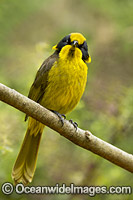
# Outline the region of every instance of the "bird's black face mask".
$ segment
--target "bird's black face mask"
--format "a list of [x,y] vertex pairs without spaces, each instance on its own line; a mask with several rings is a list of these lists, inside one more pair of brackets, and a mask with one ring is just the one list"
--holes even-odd
[[[84,43],[79,45],[78,43],[79,42],[75,40],[75,42],[78,42],[74,45],[82,51],[82,60],[85,62],[90,62],[90,57],[88,53],[88,48],[87,43],[86,41],[82,42]],[[53,49],[54,49],[59,53],[64,46],[69,45],[73,45],[74,43],[74,41],[71,41],[70,36],[71,35],[68,35],[64,37],[58,44],[53,47]]]

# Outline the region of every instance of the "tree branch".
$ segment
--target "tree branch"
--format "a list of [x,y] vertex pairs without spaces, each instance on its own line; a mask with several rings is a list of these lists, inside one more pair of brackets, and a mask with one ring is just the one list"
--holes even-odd
[[63,136],[79,146],[92,152],[102,157],[119,166],[129,171],[129,172],[133,172],[133,155],[129,154],[110,144],[98,138],[88,131],[84,131],[79,128],[76,131],[72,124],[68,121],[64,119],[64,125],[63,125],[59,122],[59,118],[53,113],[48,110],[39,104],[21,94],[14,90],[9,88],[6,86],[0,83],[0,100],[14,107],[32,117],[49,127],[61,134]]

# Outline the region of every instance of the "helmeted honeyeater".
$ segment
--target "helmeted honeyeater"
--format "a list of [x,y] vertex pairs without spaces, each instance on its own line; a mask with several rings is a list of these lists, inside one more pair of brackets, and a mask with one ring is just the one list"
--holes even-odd
[[[63,38],[58,44],[52,48],[56,51],[44,61],[37,73],[34,81],[30,89],[28,97],[33,100],[37,102],[48,109],[56,113],[65,114],[71,111],[76,106],[80,99],[84,91],[86,85],[87,77],[87,67],[86,63],[91,63],[91,58],[88,52],[88,48],[87,43],[85,38],[82,34],[78,33],[71,33]],[[25,137],[13,169],[12,174],[13,180],[17,183],[21,182],[26,185],[27,183],[31,182],[35,172],[37,157],[40,141],[44,127],[44,125],[38,121],[30,117],[29,116],[28,122],[28,126]],[[26,115],[26,120],[28,117]]]

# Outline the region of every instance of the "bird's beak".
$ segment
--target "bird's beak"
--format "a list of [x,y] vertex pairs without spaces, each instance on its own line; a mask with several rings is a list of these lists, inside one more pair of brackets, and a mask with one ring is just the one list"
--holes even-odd
[[71,43],[72,47],[78,47],[78,42],[79,41],[75,40]]

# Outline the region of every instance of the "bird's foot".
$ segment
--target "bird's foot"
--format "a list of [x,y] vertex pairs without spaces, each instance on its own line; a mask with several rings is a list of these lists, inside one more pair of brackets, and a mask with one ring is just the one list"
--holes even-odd
[[[60,114],[59,112],[53,110],[49,110],[51,111],[57,115],[59,119],[60,123],[61,121],[62,127],[64,124],[64,119],[66,119],[66,116],[64,114]],[[73,122],[73,120],[71,119],[68,121],[73,125],[76,130],[77,130],[78,124],[77,122]]]
[[78,123],[77,122],[73,122],[73,120],[71,119],[68,121],[75,127],[76,131],[78,127]]
[[59,119],[60,123],[61,121],[62,127],[64,124],[64,119],[66,119],[66,116],[64,114],[60,114],[59,112],[52,110],[51,111],[57,115]]

